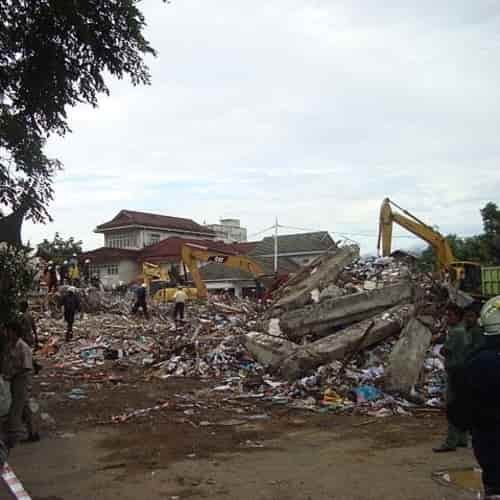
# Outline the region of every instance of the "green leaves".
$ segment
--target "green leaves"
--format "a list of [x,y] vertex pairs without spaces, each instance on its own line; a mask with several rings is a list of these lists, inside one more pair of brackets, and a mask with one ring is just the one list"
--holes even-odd
[[[472,261],[479,262],[484,265],[500,265],[500,211],[495,203],[489,202],[480,211],[483,221],[484,234],[464,238],[453,234],[446,236],[456,259],[460,261]],[[420,267],[424,270],[429,271],[433,270],[435,261],[434,254],[432,247],[428,247],[422,254],[420,261]]]
[[66,240],[64,240],[57,231],[52,241],[45,239],[37,246],[37,256],[45,259],[54,261],[55,264],[62,264],[65,260],[69,260],[73,254],[80,254],[82,251],[82,241],[77,241],[72,237]]
[[145,20],[137,5],[137,0],[45,0],[29,1],[12,0],[0,3],[0,203],[15,209],[27,198],[31,202],[26,217],[37,222],[50,220],[46,205],[53,199],[52,180],[61,166],[57,160],[48,158],[43,152],[47,137],[54,133],[62,135],[70,131],[67,121],[67,108],[82,102],[97,106],[99,93],[109,94],[103,75],[107,72],[118,78],[129,77],[134,85],[150,83],[150,76],[143,57],[156,54],[143,35]]
[[3,244],[0,248],[0,325],[4,324],[15,317],[18,313],[19,309],[19,302],[26,298],[27,294],[32,287],[35,274],[35,269],[29,256],[30,249],[9,247]]

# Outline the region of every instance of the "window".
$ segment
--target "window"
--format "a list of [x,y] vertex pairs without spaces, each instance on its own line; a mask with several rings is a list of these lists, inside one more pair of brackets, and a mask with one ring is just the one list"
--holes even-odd
[[92,275],[96,275],[102,278],[103,276],[118,275],[119,273],[119,265],[117,264],[106,264],[102,265],[92,265],[91,267],[91,271]]
[[111,264],[106,266],[107,275],[118,275],[119,273],[119,268],[118,264]]
[[151,233],[149,236],[149,245],[153,245],[159,242],[160,242],[161,236],[160,234],[155,233]]
[[116,233],[108,236],[107,239],[107,246],[114,248],[137,248],[137,233]]

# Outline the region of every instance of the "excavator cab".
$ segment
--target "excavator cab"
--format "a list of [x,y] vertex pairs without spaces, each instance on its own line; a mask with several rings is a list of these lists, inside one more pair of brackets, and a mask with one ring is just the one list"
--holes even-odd
[[481,267],[479,263],[468,261],[455,261],[450,264],[450,271],[452,274],[452,282],[456,284],[457,288],[473,296],[481,296],[482,282]]

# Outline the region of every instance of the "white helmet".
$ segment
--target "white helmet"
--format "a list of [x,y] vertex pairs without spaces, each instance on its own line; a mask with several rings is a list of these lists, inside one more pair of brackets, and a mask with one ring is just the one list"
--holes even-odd
[[481,310],[480,317],[480,324],[483,328],[485,336],[491,336],[500,335],[500,296],[496,296],[488,301]]

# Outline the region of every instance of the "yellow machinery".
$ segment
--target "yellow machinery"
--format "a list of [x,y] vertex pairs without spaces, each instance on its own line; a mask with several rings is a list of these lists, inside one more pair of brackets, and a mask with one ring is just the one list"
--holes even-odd
[[[481,287],[481,267],[477,262],[457,261],[447,240],[439,232],[393,202],[387,197],[382,204],[380,212],[378,245],[379,253],[382,249],[382,255],[388,257],[391,253],[392,233],[393,223],[396,223],[413,234],[422,239],[432,246],[436,255],[437,269],[442,278],[449,272],[452,283],[464,291],[471,293],[480,293]],[[392,208],[393,206],[403,213],[394,212]]]
[[160,280],[169,281],[170,279],[168,272],[163,269],[158,265],[147,262],[143,262],[142,269],[144,281],[148,285],[148,289],[149,288],[153,280]]
[[264,270],[260,265],[248,257],[240,255],[226,255],[220,252],[211,251],[206,247],[190,243],[182,246],[181,254],[183,262],[189,270],[191,277],[196,287],[198,298],[206,298],[208,294],[206,286],[200,274],[198,264],[199,261],[212,262],[239,269],[250,273],[258,277],[264,275]]
[[[159,302],[166,302],[173,301],[177,288],[168,286],[171,278],[168,272],[157,265],[145,261],[142,265],[142,273],[144,282],[154,301]],[[190,298],[197,298],[197,292],[196,288],[185,288],[183,289]]]

